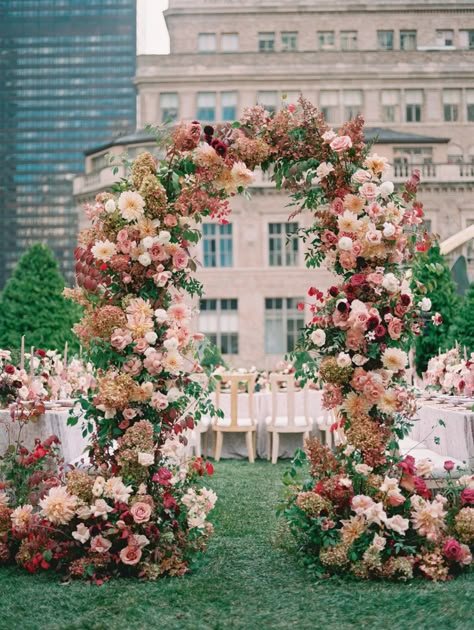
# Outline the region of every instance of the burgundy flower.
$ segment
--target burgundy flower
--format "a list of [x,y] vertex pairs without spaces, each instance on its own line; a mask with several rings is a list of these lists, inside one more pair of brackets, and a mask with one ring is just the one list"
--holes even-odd
[[350,281],[353,286],[360,286],[366,282],[366,278],[364,274],[363,274],[358,273],[353,275]]
[[371,330],[376,329],[380,322],[380,321],[378,317],[374,315],[372,315],[368,318],[366,326],[367,325],[367,330]]
[[432,495],[431,491],[428,488],[425,482],[422,478],[418,477],[414,477],[414,484],[416,493],[422,497],[426,499],[430,499]]
[[466,488],[462,491],[461,495],[461,499],[462,505],[474,505],[474,488]]
[[172,474],[168,469],[164,468],[160,468],[157,473],[154,474],[152,479],[153,481],[158,483],[163,486],[169,486],[171,485],[170,480],[172,478]]
[[462,559],[464,554],[460,544],[457,540],[450,538],[446,542],[443,548],[443,552],[446,558],[455,562],[460,562]]
[[415,460],[412,456],[408,455],[406,455],[404,459],[400,462],[396,466],[401,469],[404,475],[405,474],[410,475],[414,475],[415,473]]
[[331,286],[328,291],[331,296],[333,297],[337,297],[339,294],[339,288],[336,286]]
[[400,299],[401,304],[406,307],[410,305],[411,303],[411,298],[409,295],[405,294],[401,294]]
[[6,364],[4,368],[4,369],[7,374],[14,374],[15,372],[15,368],[13,365],[7,364]]
[[374,329],[374,331],[376,338],[380,339],[384,337],[386,333],[386,329],[384,325],[380,324]]

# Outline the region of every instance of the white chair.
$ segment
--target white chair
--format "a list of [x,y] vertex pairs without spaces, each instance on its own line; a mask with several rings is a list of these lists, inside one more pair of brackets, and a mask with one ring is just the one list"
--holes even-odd
[[[245,433],[248,457],[250,463],[254,463],[256,452],[256,436],[257,424],[254,412],[254,400],[253,396],[255,386],[256,374],[248,374],[222,375],[221,380],[217,382],[216,395],[216,408],[220,409],[221,391],[221,386],[225,383],[230,383],[230,414],[224,415],[223,418],[216,417],[213,422],[213,430],[216,434],[215,443],[215,460],[219,462],[222,449],[224,433]],[[239,415],[239,388],[242,384],[247,386],[248,404],[248,412],[243,415]],[[244,400],[242,395],[240,401]]]
[[[308,415],[307,392],[306,388],[302,389],[303,401],[303,415],[297,415],[295,411],[295,379],[293,374],[283,375],[273,373],[270,377],[270,382],[272,398],[272,415],[266,418],[267,430],[267,458],[270,459],[270,453],[272,463],[276,464],[278,458],[279,448],[279,437],[280,433],[303,433],[303,441],[309,437],[313,423],[313,419]],[[281,392],[280,387],[281,382],[286,384],[286,392]],[[286,415],[285,410],[280,408],[282,404],[282,397],[286,404]]]

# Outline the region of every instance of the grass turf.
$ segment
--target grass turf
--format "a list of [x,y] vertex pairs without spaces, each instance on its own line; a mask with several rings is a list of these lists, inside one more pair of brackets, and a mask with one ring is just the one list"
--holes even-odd
[[200,560],[193,574],[184,578],[165,579],[152,583],[118,579],[99,587],[76,583],[62,586],[54,575],[30,576],[16,568],[0,569],[0,630],[59,630],[126,630],[130,629],[197,630],[292,628],[316,630],[320,628],[341,629],[410,629],[465,630],[474,628],[472,616],[473,575],[441,584],[417,581],[411,584],[359,583],[332,580],[312,582],[293,556],[273,545],[277,524],[274,508],[279,496],[280,479],[286,464],[272,465],[264,461],[252,465],[238,461],[220,461],[210,483],[220,497],[214,515],[216,531],[210,542],[208,551]]

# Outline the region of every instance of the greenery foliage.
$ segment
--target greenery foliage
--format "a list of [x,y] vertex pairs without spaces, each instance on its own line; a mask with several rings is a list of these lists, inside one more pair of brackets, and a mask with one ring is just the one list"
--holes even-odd
[[[413,270],[414,279],[424,287],[432,303],[431,313],[427,317],[421,334],[416,340],[416,368],[420,374],[426,370],[429,359],[438,353],[440,348],[443,351],[450,348],[453,342],[451,335],[453,325],[460,301],[450,270],[445,258],[441,253],[439,243],[434,242],[425,255],[420,257],[416,261],[416,265]],[[440,313],[443,321],[441,325],[437,326],[431,321],[431,315],[437,312]]]
[[466,346],[468,353],[469,353],[474,351],[474,283],[472,283],[460,307],[457,311],[452,331],[452,345],[456,340],[462,348]]
[[59,271],[57,262],[51,250],[45,245],[37,243],[25,253],[15,268],[0,297],[0,348],[19,349],[23,334],[28,351],[31,346],[44,349],[62,349],[67,341],[72,352],[79,347],[79,342],[71,329],[74,323],[78,321],[81,315],[81,308],[63,297],[64,280]]

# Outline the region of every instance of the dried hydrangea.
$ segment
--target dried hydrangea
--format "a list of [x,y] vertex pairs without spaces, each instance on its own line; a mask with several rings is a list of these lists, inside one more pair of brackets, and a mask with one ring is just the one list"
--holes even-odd
[[402,581],[407,581],[413,578],[413,559],[406,557],[401,556],[397,557],[390,557],[385,563],[383,567],[383,576],[390,579],[394,579]]
[[454,520],[454,528],[460,541],[467,544],[471,544],[474,543],[474,507],[464,507],[459,511]]
[[88,473],[78,470],[73,470],[67,474],[66,488],[69,494],[74,495],[86,503],[92,502],[92,489],[94,484],[94,480]]
[[140,193],[146,202],[147,211],[147,215],[151,217],[158,217],[165,213],[167,206],[167,199],[166,190],[156,176],[151,174],[144,177],[139,190]]
[[332,507],[331,503],[320,495],[310,491],[308,492],[302,492],[297,496],[296,505],[307,514],[312,517],[316,517],[321,515],[328,516],[332,511]]
[[330,546],[326,548],[321,549],[319,559],[322,564],[327,567],[343,567],[349,563],[349,559],[348,554],[349,546],[344,541],[334,546]]
[[145,177],[156,172],[156,159],[148,152],[143,152],[137,156],[131,168],[131,178],[134,189],[139,190]]

